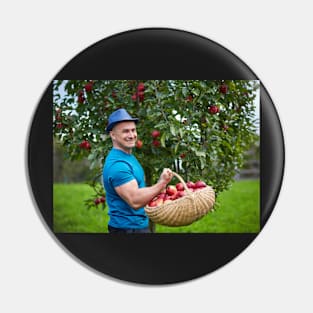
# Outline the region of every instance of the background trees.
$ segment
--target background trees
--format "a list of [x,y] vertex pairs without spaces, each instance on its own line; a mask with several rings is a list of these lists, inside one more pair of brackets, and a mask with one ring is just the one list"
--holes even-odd
[[90,173],[93,178],[101,174],[103,162],[112,145],[109,136],[105,133],[108,117],[114,110],[123,107],[132,115],[139,118],[137,147],[134,152],[144,168],[148,185],[153,184],[164,167],[169,167],[181,174],[186,181],[202,179],[208,184],[213,186],[217,193],[228,188],[236,173],[243,165],[245,153],[258,139],[254,100],[258,85],[257,81],[235,80],[191,80],[187,81],[179,80],[87,80],[83,81],[70,80],[66,81],[54,81],[53,126],[54,138],[63,145],[66,159],[73,160],[87,158],[90,163]]

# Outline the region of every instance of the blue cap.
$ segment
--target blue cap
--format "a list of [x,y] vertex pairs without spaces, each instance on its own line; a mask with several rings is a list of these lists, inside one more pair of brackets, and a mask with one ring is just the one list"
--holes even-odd
[[110,132],[117,123],[125,121],[133,121],[136,123],[140,120],[137,118],[132,118],[129,114],[125,109],[122,108],[115,111],[109,116],[109,120],[108,125],[106,129],[106,132]]

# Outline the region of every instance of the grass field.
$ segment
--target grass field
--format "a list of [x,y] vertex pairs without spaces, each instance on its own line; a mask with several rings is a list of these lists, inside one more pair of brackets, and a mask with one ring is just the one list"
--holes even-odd
[[87,210],[84,204],[84,200],[92,196],[94,193],[93,189],[88,185],[84,184],[54,184],[53,189],[53,196],[54,210],[53,214],[54,228],[54,232],[75,233],[102,233],[106,231],[108,221],[107,208],[103,211],[100,207]]
[[[216,210],[208,214],[198,221],[188,226],[182,227],[168,227],[156,225],[156,233],[244,233],[259,232],[260,228],[260,209],[259,205],[260,201],[259,184],[259,180],[245,180],[235,182],[229,190],[220,194],[218,198],[218,204]],[[54,210],[53,215],[55,232],[72,233],[107,233],[108,216],[107,213],[108,209],[94,208],[87,210],[84,205],[84,200],[89,197],[94,193],[90,186],[83,184],[54,184],[53,191]]]

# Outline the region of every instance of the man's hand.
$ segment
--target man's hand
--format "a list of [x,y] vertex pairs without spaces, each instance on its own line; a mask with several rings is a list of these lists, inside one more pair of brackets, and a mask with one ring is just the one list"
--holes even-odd
[[160,182],[161,182],[167,185],[172,179],[173,178],[173,174],[171,170],[169,168],[165,168],[160,176],[159,181]]

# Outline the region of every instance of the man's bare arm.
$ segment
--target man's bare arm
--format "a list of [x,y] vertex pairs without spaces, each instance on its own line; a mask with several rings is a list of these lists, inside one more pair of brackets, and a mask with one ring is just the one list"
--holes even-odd
[[158,182],[154,185],[150,187],[139,188],[139,187],[135,179],[127,183],[117,187],[115,189],[119,196],[129,204],[132,208],[137,209],[145,206],[150,200],[161,192],[172,179],[172,172],[168,169],[164,169],[162,173]]

